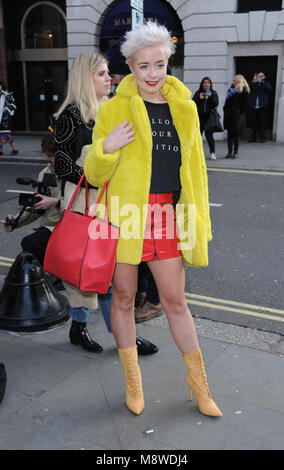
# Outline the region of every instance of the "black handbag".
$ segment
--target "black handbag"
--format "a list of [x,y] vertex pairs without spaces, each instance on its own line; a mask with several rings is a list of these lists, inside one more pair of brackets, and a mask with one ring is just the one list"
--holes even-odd
[[214,133],[219,132],[223,132],[223,128],[220,121],[220,116],[217,110],[215,109],[213,109],[210,114],[207,122],[205,126],[205,132],[209,132]]

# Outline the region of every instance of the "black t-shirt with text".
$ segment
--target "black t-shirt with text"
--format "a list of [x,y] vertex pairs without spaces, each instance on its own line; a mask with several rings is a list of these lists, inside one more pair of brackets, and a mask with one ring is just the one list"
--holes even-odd
[[181,161],[180,143],[178,135],[173,122],[169,107],[167,103],[153,103],[144,101],[145,105],[147,109],[152,131],[153,146],[152,155],[152,171],[150,193],[166,193],[180,191],[181,188],[179,172]]

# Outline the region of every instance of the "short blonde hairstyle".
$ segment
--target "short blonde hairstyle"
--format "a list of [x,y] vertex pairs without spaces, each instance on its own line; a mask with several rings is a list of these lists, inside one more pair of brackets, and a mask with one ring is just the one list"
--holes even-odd
[[237,93],[242,93],[244,89],[249,93],[250,93],[250,88],[244,76],[240,74],[239,74],[234,77],[237,82],[237,84],[235,88]]
[[157,22],[150,21],[140,26],[138,29],[132,31],[128,31],[125,36],[125,40],[121,46],[122,55],[126,58],[126,62],[128,63],[136,52],[146,47],[159,45],[161,44],[165,47],[168,58],[175,53],[175,44],[172,42],[170,34],[166,27],[158,24]]
[[67,95],[63,103],[56,114],[54,114],[55,119],[58,119],[61,114],[68,105],[74,103],[78,105],[83,121],[88,124],[91,120],[95,120],[100,103],[97,97],[93,79],[94,74],[101,65],[108,62],[102,54],[89,52],[91,53],[82,53],[75,57],[73,61],[69,77],[68,84]]

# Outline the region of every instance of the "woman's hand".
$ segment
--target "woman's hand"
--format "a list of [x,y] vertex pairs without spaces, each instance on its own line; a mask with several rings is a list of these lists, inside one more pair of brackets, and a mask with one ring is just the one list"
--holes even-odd
[[36,196],[41,198],[41,201],[37,202],[38,203],[34,204],[33,209],[38,210],[45,210],[51,207],[55,207],[58,203],[59,199],[51,197],[50,197],[36,193]]
[[116,125],[112,132],[108,135],[103,144],[103,150],[105,154],[111,154],[135,140],[134,139],[135,132],[131,130],[133,127],[128,120],[124,120],[120,125]]

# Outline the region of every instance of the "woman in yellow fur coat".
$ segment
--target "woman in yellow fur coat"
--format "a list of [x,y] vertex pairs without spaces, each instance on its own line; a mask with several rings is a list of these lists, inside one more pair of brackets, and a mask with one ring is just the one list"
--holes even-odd
[[109,179],[109,213],[111,222],[120,227],[120,237],[117,249],[117,263],[113,281],[113,292],[111,312],[111,322],[126,380],[126,403],[129,409],[136,414],[140,414],[144,408],[144,399],[141,376],[135,343],[136,331],[134,316],[134,302],[137,285],[137,269],[140,261],[147,261],[157,285],[162,305],[167,316],[173,338],[181,352],[188,370],[187,383],[197,399],[199,410],[206,415],[223,416],[210,394],[203,361],[193,320],[184,295],[185,278],[183,260],[193,266],[204,266],[208,264],[207,242],[212,238],[209,211],[207,175],[196,106],[190,98],[191,93],[178,79],[167,75],[168,58],[174,51],[174,45],[166,28],[149,21],[136,30],[128,32],[121,48],[132,73],[122,80],[116,91],[116,96],[100,106],[93,134],[93,141],[86,159],[84,170],[88,181],[93,185],[101,187]]

